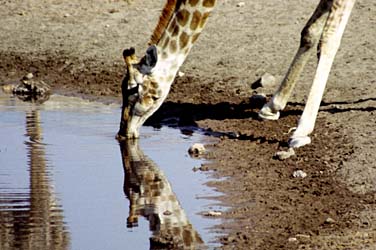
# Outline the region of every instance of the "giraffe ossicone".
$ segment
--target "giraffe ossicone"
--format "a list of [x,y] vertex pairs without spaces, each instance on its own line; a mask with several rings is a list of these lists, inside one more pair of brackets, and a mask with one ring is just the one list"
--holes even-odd
[[[216,0],[167,0],[159,21],[150,40],[150,46],[141,61],[136,58],[134,50],[127,50],[124,55],[127,71],[122,85],[123,103],[121,120],[118,138],[138,138],[141,125],[161,106],[167,96],[176,74],[205,25],[210,14],[216,4]],[[318,65],[311,89],[302,116],[299,121],[297,128],[290,139],[289,146],[293,148],[302,146],[311,143],[309,135],[313,131],[317,115],[331,67],[347,23],[356,0],[321,0],[318,6],[302,31],[300,45],[284,79],[276,92],[267,104],[259,112],[260,117],[267,120],[275,120],[279,118],[280,111],[284,109],[301,72],[314,51],[318,50]]]

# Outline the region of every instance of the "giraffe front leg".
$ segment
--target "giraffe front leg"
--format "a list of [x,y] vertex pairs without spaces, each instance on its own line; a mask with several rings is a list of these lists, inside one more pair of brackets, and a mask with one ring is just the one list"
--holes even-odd
[[294,148],[303,146],[311,142],[309,135],[313,130],[322,98],[332,65],[347,23],[355,0],[349,1],[338,0],[334,2],[323,32],[321,40],[319,60],[317,70],[302,116],[299,121],[297,128],[291,137],[289,142],[289,146]]
[[270,120],[277,120],[279,117],[279,111],[284,109],[296,83],[297,82],[302,71],[308,60],[316,48],[324,27],[325,21],[326,21],[331,4],[326,0],[322,0],[305,26],[301,34],[300,46],[292,62],[286,75],[278,89],[269,102],[265,104],[259,113],[259,118]]

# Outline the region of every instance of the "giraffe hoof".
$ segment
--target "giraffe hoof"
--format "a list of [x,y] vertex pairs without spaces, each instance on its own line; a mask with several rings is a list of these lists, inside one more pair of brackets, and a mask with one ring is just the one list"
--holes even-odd
[[296,148],[301,147],[303,146],[311,143],[311,140],[309,136],[293,136],[295,137],[291,137],[289,141],[289,147],[292,148]]
[[269,107],[265,106],[259,111],[258,115],[261,119],[268,120],[278,120],[280,116],[280,112],[278,110],[276,113],[272,112],[272,111]]

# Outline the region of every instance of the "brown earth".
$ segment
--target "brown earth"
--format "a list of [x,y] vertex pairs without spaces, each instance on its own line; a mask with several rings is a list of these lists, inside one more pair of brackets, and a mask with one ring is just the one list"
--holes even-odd
[[[376,39],[376,5],[374,1],[358,0],[335,61],[314,133],[312,144],[297,150],[296,156],[284,161],[273,159],[274,152],[285,148],[289,129],[295,126],[301,112],[314,73],[315,59],[306,69],[288,107],[279,121],[262,122],[257,119],[258,105],[248,99],[254,91],[249,86],[265,72],[271,73],[280,81],[286,71],[298,45],[300,31],[319,1],[303,0],[247,1],[243,7],[236,7],[238,1],[220,0],[205,30],[181,70],[186,74],[177,79],[166,102],[158,113],[149,120],[149,124],[159,126],[172,116],[180,119],[178,125],[193,125],[218,138],[207,156],[212,162],[203,166],[201,170],[211,170],[214,176],[228,178],[208,183],[224,194],[219,200],[230,209],[222,215],[223,223],[214,229],[226,234],[218,240],[224,249],[376,249],[376,158],[375,154],[376,126],[376,79],[373,74],[376,70],[376,50],[373,43]],[[121,51],[133,45],[140,54],[146,49],[146,44],[156,23],[164,1],[135,1],[131,4],[118,0],[85,0],[76,2],[57,0],[0,1],[0,82],[16,81],[27,72],[32,72],[39,78],[51,84],[56,92],[110,102],[120,102],[120,84],[124,69],[122,64]],[[302,170],[309,175],[305,178],[292,178],[294,170]],[[270,96],[276,86],[260,90]]]

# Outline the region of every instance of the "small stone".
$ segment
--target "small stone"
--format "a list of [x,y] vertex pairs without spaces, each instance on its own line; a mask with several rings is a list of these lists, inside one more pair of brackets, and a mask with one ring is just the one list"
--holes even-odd
[[303,172],[305,171],[299,170],[297,170],[293,172],[292,176],[295,178],[303,178],[307,177],[307,173]]
[[223,214],[219,211],[208,211],[204,213],[204,216],[208,216],[213,217],[220,216]]
[[325,220],[325,224],[334,224],[335,222],[335,220],[329,217]]
[[284,160],[289,158],[295,155],[295,152],[293,148],[290,148],[286,151],[279,151],[274,154],[273,158],[275,158],[279,160]]
[[276,81],[275,77],[269,73],[264,73],[259,79],[252,84],[251,83],[251,88],[254,89],[256,89],[260,87],[273,87],[275,85]]
[[29,72],[29,73],[25,75],[23,79],[26,80],[30,80],[34,77],[33,74],[34,73]]
[[64,16],[65,18],[70,17],[70,14],[69,13],[65,13]]
[[236,7],[244,7],[245,6],[245,2],[240,2],[236,4]]
[[206,151],[206,149],[203,144],[197,143],[194,144],[190,147],[188,151],[190,155],[200,155],[205,153]]
[[295,237],[303,239],[310,239],[310,235],[302,234],[296,234],[296,236]]
[[298,239],[294,237],[290,237],[288,240],[288,242],[296,242],[297,240]]
[[180,71],[178,73],[178,77],[182,77],[186,74],[184,72]]
[[108,28],[111,26],[108,24],[106,24],[105,27]]

